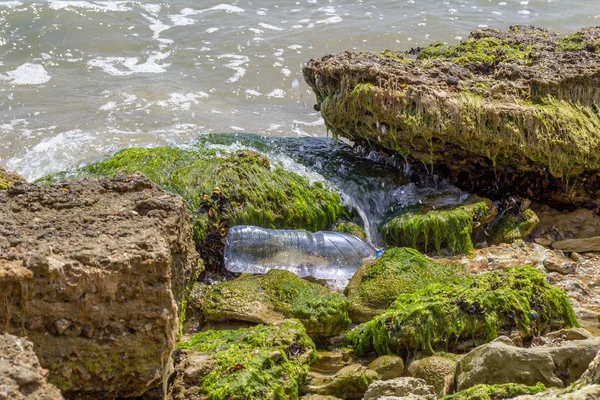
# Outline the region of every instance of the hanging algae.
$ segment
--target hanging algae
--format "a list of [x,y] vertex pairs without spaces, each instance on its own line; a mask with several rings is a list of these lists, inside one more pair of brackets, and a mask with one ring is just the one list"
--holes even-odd
[[575,314],[568,299],[562,291],[545,282],[543,273],[531,267],[518,267],[487,273],[455,283],[436,283],[412,293],[400,295],[394,304],[383,314],[349,332],[346,337],[354,346],[359,355],[374,350],[380,355],[392,353],[403,355],[418,352],[433,354],[438,351],[455,351],[465,346],[471,347],[491,341],[500,335],[515,333],[526,339],[545,330],[577,326]]
[[472,235],[474,224],[479,225],[485,222],[494,206],[488,201],[482,201],[472,204],[465,205],[449,210],[434,210],[424,213],[409,212],[393,219],[381,227],[381,232],[385,242],[388,246],[407,246],[427,252],[431,250],[432,242],[438,255],[443,247],[447,247],[454,253],[469,253],[473,251]]

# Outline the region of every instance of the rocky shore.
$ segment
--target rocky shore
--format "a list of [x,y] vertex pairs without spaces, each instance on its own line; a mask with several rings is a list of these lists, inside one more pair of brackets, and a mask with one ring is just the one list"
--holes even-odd
[[366,237],[357,217],[333,188],[287,170],[263,154],[246,149],[229,153],[200,145],[123,150],[107,160],[31,182],[0,168],[0,399],[294,399],[317,400],[356,399],[595,399],[600,397],[600,123],[600,28],[588,28],[568,36],[530,27],[513,27],[510,31],[478,30],[456,47],[434,43],[414,57],[402,52],[343,54],[310,61],[303,73],[317,95],[317,106],[333,133],[376,150],[390,165],[401,159],[400,176],[410,163],[414,175],[445,177],[472,194],[439,193],[422,199],[415,206],[390,210],[378,228],[386,246],[383,255],[361,266],[343,289],[313,278],[301,278],[288,271],[272,270],[264,275],[236,274],[223,270],[223,249],[229,228],[236,225],[254,225],[270,229],[334,230]]

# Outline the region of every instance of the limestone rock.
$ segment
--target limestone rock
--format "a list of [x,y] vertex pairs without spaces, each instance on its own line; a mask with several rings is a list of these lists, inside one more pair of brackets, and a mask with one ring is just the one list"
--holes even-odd
[[596,207],[600,204],[598,171],[600,163],[600,118],[593,107],[600,102],[600,94],[595,90],[600,69],[600,54],[597,43],[598,28],[585,28],[573,35],[564,35],[528,26],[515,26],[506,31],[485,29],[472,32],[468,39],[457,45],[432,44],[420,52],[416,61],[405,53],[387,51],[379,54],[346,52],[310,60],[303,69],[304,78],[315,92],[318,106],[329,130],[356,142],[375,144],[404,158],[414,167],[432,168],[441,178],[448,178],[466,191],[498,197],[510,193],[556,203]]
[[280,270],[272,270],[264,275],[243,275],[236,279],[211,286],[206,291],[202,306],[204,317],[209,321],[218,321],[237,320],[268,324],[283,320],[287,318],[298,318],[305,326],[309,335],[316,337],[332,336],[340,334],[350,323],[348,316],[348,300],[340,294],[330,293],[328,289],[318,284],[309,282],[300,278],[292,272]]
[[600,338],[592,338],[567,342],[555,347],[542,347],[522,348],[514,346],[509,338],[501,337],[489,343],[481,346],[459,359],[455,375],[457,391],[463,390],[478,384],[490,384],[517,383],[532,386],[540,382],[547,386],[563,387],[577,380],[583,373],[600,349]]
[[562,329],[558,331],[548,333],[546,336],[551,339],[559,339],[568,341],[579,340],[583,340],[592,338],[594,336],[590,332],[583,328],[571,328],[567,329]]
[[24,178],[16,173],[8,171],[0,167],[0,190],[6,190],[10,188],[15,182],[26,182],[25,178]]
[[302,390],[306,393],[335,396],[341,399],[362,399],[370,384],[379,379],[379,375],[374,371],[366,368],[359,364],[352,364],[343,368],[333,375],[326,375],[315,373],[310,373],[306,383]]
[[49,380],[70,396],[95,398],[100,395],[110,397],[135,396],[158,384],[168,369],[168,360],[178,332],[178,304],[182,301],[191,277],[196,275],[200,266],[192,236],[191,218],[183,199],[161,190],[141,175],[118,176],[111,180],[92,181],[43,187],[29,184],[15,184],[7,191],[0,191],[0,291],[4,299],[0,307],[0,330],[26,335],[34,344],[42,366],[50,370]]
[[312,363],[310,368],[311,372],[315,372],[328,374],[332,374],[337,372],[351,362],[351,358],[350,355],[342,351],[319,351],[317,356],[317,360],[313,363]]
[[402,377],[384,381],[377,381],[371,384],[364,396],[363,400],[376,400],[385,398],[385,396],[406,397],[413,399],[415,398],[427,400],[436,400],[437,398],[434,387],[429,385],[422,379],[407,377]]
[[373,361],[369,364],[368,368],[373,370],[378,373],[382,380],[387,380],[395,378],[402,376],[404,369],[404,363],[402,358],[398,356],[394,355],[384,355],[379,357]]
[[595,237],[588,238],[582,239],[567,239],[559,241],[552,243],[552,247],[555,249],[564,251],[565,252],[575,252],[579,253],[594,252],[600,252],[600,235]]
[[303,325],[297,320],[292,319],[268,326],[260,325],[250,328],[202,332],[179,344],[173,356],[175,360],[174,373],[170,379],[167,396],[167,400],[181,400],[210,398],[215,400],[236,399],[287,399],[298,398],[298,388],[304,380],[308,372],[310,363],[316,358],[315,345],[307,335]]
[[541,220],[532,233],[533,238],[547,240],[549,245],[554,242],[566,239],[579,239],[600,236],[600,215],[598,215],[592,210],[579,208],[574,211],[559,211],[544,205],[538,204],[533,204],[532,208]]
[[40,365],[38,359],[33,350],[33,344],[24,338],[18,338],[9,334],[0,335],[0,400],[63,400],[61,392],[54,386],[46,382],[46,378],[48,371],[43,369]]
[[434,387],[436,393],[440,398],[452,392],[454,385],[454,376],[456,368],[456,361],[444,357],[436,356],[432,356],[412,361],[409,365],[407,371],[407,376],[423,379],[428,384]]

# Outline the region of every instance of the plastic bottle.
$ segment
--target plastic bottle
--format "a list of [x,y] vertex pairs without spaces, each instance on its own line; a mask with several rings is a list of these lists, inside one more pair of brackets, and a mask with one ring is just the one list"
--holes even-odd
[[273,230],[252,226],[241,225],[230,228],[227,234],[224,254],[225,268],[231,272],[265,273],[272,269],[281,269],[293,272],[300,276],[311,276],[318,279],[350,279],[356,271],[362,264],[374,260],[379,254],[375,248],[368,243],[350,234],[324,231],[313,233],[300,230]]

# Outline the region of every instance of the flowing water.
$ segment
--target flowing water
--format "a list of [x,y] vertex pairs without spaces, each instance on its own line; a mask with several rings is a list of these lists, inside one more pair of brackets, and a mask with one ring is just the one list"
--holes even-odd
[[565,32],[600,23],[600,10],[597,0],[531,0],[527,1],[471,0],[299,0],[286,2],[270,0],[234,1],[176,1],[79,1],[0,1],[0,165],[16,171],[31,179],[105,157],[123,147],[183,143],[209,132],[253,132],[271,136],[327,136],[323,122],[313,109],[314,95],[302,80],[301,66],[311,58],[347,50],[361,51],[402,50],[436,41],[455,43],[465,37],[470,30],[481,28],[506,28],[512,24],[534,24]]

